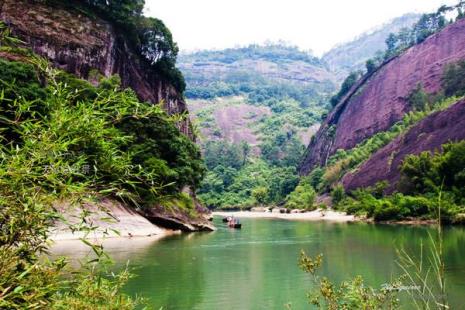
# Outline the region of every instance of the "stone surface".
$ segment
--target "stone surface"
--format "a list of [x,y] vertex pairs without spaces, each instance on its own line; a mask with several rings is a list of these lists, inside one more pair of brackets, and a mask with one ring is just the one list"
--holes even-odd
[[[441,79],[445,65],[465,58],[465,20],[461,20],[448,26],[442,31],[428,38],[422,43],[412,47],[399,56],[389,60],[381,68],[371,75],[367,75],[358,84],[353,87],[346,97],[342,99],[329,115],[308,147],[305,157],[300,167],[300,173],[305,176],[315,167],[326,163],[327,159],[339,149],[350,149],[367,138],[378,132],[387,130],[396,122],[400,120],[410,109],[407,98],[416,85],[420,82],[428,93],[433,93],[439,90],[441,85]],[[331,127],[335,128],[335,134],[331,134]]]
[[441,145],[451,141],[457,141],[465,139],[465,100],[461,100],[447,109],[433,114],[421,121],[404,134],[398,137],[390,143],[378,151],[354,173],[346,175],[343,180],[344,187],[349,191],[361,187],[369,186],[386,179],[390,184],[385,192],[390,193],[397,189],[396,185],[400,178],[399,167],[405,157],[409,154],[418,154],[424,151],[431,151],[440,150]]
[[215,226],[208,220],[203,212],[201,212],[205,210],[197,210],[198,215],[194,216],[190,215],[184,210],[177,208],[169,208],[157,207],[146,210],[143,214],[148,220],[154,224],[168,229],[179,230],[186,232],[203,231],[212,231],[216,230]]
[[[57,202],[53,205],[63,215],[64,221],[57,221],[54,226],[50,234],[51,240],[68,240],[85,238],[90,239],[97,239],[117,237],[134,237],[163,236],[169,234],[170,231],[153,224],[141,215],[116,200],[107,199],[103,199],[98,201],[85,203],[85,204],[76,206],[72,205],[68,202]],[[85,218],[85,222],[88,228],[92,228],[87,232],[83,230],[79,231],[73,231],[68,225],[77,225],[81,223],[82,217],[84,210],[89,213]]]
[[[13,35],[19,38],[37,54],[48,59],[53,66],[92,82],[96,82],[93,72],[97,72],[107,77],[116,74],[120,76],[123,87],[133,89],[136,93],[140,100],[152,103],[161,103],[168,114],[186,113],[188,110],[182,94],[136,52],[123,31],[115,27],[109,22],[97,16],[89,16],[70,6],[65,7],[61,5],[46,5],[43,1],[21,0],[0,0],[0,20],[4,21],[12,31]],[[209,211],[201,207],[196,200],[195,195],[191,190],[185,189],[197,204],[196,208],[199,214],[194,220],[179,210],[179,214],[157,211],[160,208],[155,208],[152,213],[142,215],[149,215],[151,220],[158,218],[162,221],[169,223],[168,227],[187,231],[208,230],[215,229],[208,220]],[[138,220],[141,226],[138,231],[143,231],[143,235],[152,234],[151,229],[155,226],[123,205],[114,203],[110,207],[115,212],[130,212],[131,224],[138,215]],[[178,122],[178,129],[194,141],[195,139],[189,117]],[[12,60],[10,55],[0,53],[0,57],[6,57]],[[128,230],[123,230],[123,234],[130,233],[134,227]],[[68,211],[64,209],[64,215],[68,216]]]
[[[169,114],[187,112],[186,105],[182,95],[168,82],[136,54],[121,30],[117,30],[109,22],[97,17],[90,17],[70,8],[51,7],[37,1],[19,0],[0,0],[0,19],[8,24],[14,34],[23,40],[38,54],[49,59],[55,66],[82,78],[91,80],[89,74],[92,70],[96,70],[107,77],[117,73],[121,78],[123,87],[129,87],[133,89],[141,100],[156,103],[163,102],[164,107]],[[189,119],[187,118],[179,124],[180,131],[193,138]]]

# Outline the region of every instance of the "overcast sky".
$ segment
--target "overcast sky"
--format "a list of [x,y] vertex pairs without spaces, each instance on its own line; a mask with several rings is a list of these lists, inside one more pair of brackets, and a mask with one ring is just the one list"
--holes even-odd
[[147,0],[146,15],[161,18],[171,30],[175,39],[181,50],[188,51],[198,49],[218,49],[253,43],[262,43],[268,40],[273,41],[283,40],[296,45],[305,50],[313,50],[316,55],[320,55],[338,43],[347,41],[363,32],[388,21],[393,18],[409,12],[428,12],[433,11],[443,4],[455,4],[459,0],[227,0]]

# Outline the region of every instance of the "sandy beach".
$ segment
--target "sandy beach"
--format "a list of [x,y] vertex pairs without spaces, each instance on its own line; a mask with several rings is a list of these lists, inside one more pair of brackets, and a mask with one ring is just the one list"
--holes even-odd
[[358,221],[353,215],[348,215],[342,212],[333,211],[329,210],[325,211],[318,209],[313,211],[300,213],[282,213],[268,212],[246,211],[237,211],[217,212],[213,212],[213,216],[233,216],[239,218],[272,218],[292,220],[320,221],[348,222]]

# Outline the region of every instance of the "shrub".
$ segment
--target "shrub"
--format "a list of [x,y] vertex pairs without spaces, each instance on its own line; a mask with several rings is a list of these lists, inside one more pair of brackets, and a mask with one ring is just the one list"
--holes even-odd
[[402,217],[401,210],[402,209],[398,206],[393,205],[389,200],[381,200],[377,205],[373,213],[373,217],[375,221],[382,221],[394,219],[398,219],[398,218]]
[[315,209],[314,202],[316,195],[316,193],[307,180],[303,179],[295,189],[292,193],[290,193],[286,200],[286,205],[285,203],[286,208],[293,209],[298,209],[313,210]]
[[461,96],[465,95],[465,61],[460,61],[456,63],[452,63],[447,65],[444,70],[444,74],[442,80],[442,85],[444,92],[446,96],[452,96],[454,95]]
[[331,193],[332,201],[333,205],[337,206],[345,197],[345,190],[342,184],[339,184],[335,187],[334,187]]
[[424,111],[429,105],[429,97],[427,93],[425,92],[423,87],[421,83],[418,83],[415,89],[413,89],[408,98],[408,101],[410,105],[414,110],[419,111]]

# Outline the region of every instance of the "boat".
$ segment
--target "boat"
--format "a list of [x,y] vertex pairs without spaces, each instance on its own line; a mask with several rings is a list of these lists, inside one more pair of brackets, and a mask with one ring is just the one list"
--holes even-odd
[[227,225],[231,228],[237,229],[241,229],[242,225],[241,223],[230,223]]
[[232,217],[231,217],[229,221],[228,222],[228,227],[231,228],[237,229],[241,229],[242,225],[239,221]]

